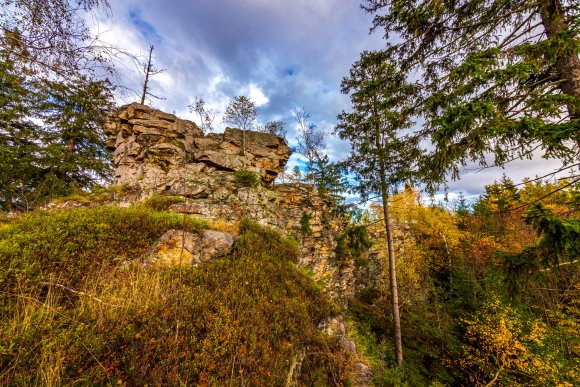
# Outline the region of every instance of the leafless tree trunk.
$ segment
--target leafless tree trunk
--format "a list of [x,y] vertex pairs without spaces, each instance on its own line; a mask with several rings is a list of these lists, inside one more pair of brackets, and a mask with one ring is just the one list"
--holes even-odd
[[155,68],[152,62],[153,56],[152,58],[152,53],[154,49],[154,45],[150,45],[149,52],[148,61],[146,65],[145,65],[143,69],[145,77],[143,85],[142,93],[141,97],[140,104],[145,104],[146,97],[149,96],[153,97],[157,99],[162,99],[154,95],[149,92],[148,89],[149,78],[154,75],[161,73],[165,70],[161,69],[161,70]]

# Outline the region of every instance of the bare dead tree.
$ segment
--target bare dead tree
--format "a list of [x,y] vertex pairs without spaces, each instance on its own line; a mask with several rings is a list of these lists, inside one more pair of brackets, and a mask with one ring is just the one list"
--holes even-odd
[[153,64],[153,56],[152,54],[155,46],[151,44],[149,48],[149,52],[147,64],[143,65],[143,70],[145,78],[144,79],[143,86],[140,103],[143,105],[147,97],[152,97],[156,99],[164,99],[161,97],[159,97],[149,92],[149,79],[153,76],[161,73],[165,71],[165,69],[157,69]]
[[198,114],[201,129],[204,134],[213,131],[213,122],[215,118],[216,113],[212,110],[206,108],[206,103],[204,99],[196,96],[193,103],[188,106],[190,112]]

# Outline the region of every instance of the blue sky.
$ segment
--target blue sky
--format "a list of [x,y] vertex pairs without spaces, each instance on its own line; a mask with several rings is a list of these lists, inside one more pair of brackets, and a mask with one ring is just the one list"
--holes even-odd
[[[224,129],[221,116],[230,98],[243,94],[249,96],[259,107],[259,116],[262,123],[275,119],[285,121],[289,130],[288,139],[291,145],[295,143],[295,130],[292,110],[302,107],[313,116],[311,121],[329,133],[333,131],[337,114],[350,107],[348,97],[340,93],[340,82],[363,50],[380,49],[385,45],[380,33],[369,34],[372,16],[360,9],[358,0],[142,0],[111,0],[112,17],[102,19],[95,28],[103,40],[110,42],[132,53],[145,55],[150,43],[154,45],[155,66],[166,70],[151,79],[151,92],[166,99],[149,101],[149,105],[195,121],[197,117],[188,111],[187,106],[197,96],[204,98],[217,114],[214,122],[217,132]],[[475,196],[482,192],[485,186],[506,173],[517,182],[527,176],[543,175],[560,164],[556,161],[536,160],[516,161],[504,169],[494,168],[481,170],[473,165],[467,165],[460,181],[450,183],[449,190],[453,193],[461,191],[468,196]],[[127,61],[121,68],[123,86],[137,90],[142,79],[137,66]],[[347,156],[349,145],[330,135],[327,140],[327,151],[331,159],[336,161]],[[140,98],[126,91],[120,98],[120,102],[133,102]],[[297,163],[297,156],[292,157],[290,167]]]

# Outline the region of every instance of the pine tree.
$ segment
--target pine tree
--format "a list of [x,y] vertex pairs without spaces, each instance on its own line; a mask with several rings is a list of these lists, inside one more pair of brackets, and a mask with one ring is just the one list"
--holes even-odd
[[23,76],[17,72],[12,61],[8,60],[0,60],[0,210],[26,209],[31,207],[33,188],[39,186],[43,177],[37,161],[41,152],[41,143],[47,139],[46,133],[32,119],[34,106],[38,104],[40,99],[39,93],[34,90],[34,85]]
[[112,87],[109,82],[96,80],[97,69],[111,69],[95,45],[90,42],[91,36],[83,18],[83,13],[101,5],[107,7],[106,1],[92,0],[73,2],[52,0],[46,1],[0,1],[3,10],[0,14],[0,118],[0,210],[28,210],[55,196],[69,193],[73,190],[89,188],[96,183],[105,181],[109,174],[111,161],[104,145],[103,123],[112,106]]
[[385,52],[389,60],[397,61],[408,79],[419,79],[423,93],[415,102],[418,108],[416,115],[424,124],[417,136],[435,147],[424,160],[423,168],[430,173],[424,177],[433,191],[450,176],[457,178],[462,165],[471,160],[487,165],[486,155],[493,154],[495,165],[503,165],[515,158],[531,157],[536,149],[541,149],[546,157],[560,158],[564,163],[577,163],[580,143],[580,39],[580,7],[577,1],[561,0],[515,1],[493,0],[433,1],[411,0],[393,2],[380,0],[363,0],[362,8],[374,14],[374,29],[383,29],[389,43]]
[[341,112],[337,132],[341,138],[349,140],[351,144],[351,153],[346,163],[355,175],[357,182],[356,190],[365,198],[377,193],[382,199],[383,221],[387,238],[391,295],[391,301],[396,362],[400,368],[403,364],[403,347],[400,320],[396,269],[389,206],[389,193],[392,188],[410,177],[406,168],[416,156],[417,146],[411,141],[407,142],[400,137],[400,131],[410,127],[409,114],[410,97],[416,93],[416,87],[406,83],[399,70],[393,63],[386,60],[384,53],[378,52],[364,52],[359,60],[351,68],[349,76],[342,81],[342,92],[351,94],[352,112]]
[[106,148],[106,136],[104,132],[104,124],[112,112],[113,104],[112,87],[108,81],[98,81],[84,76],[80,76],[67,82],[47,82],[47,88],[44,102],[40,107],[43,120],[52,135],[51,141],[45,144],[54,161],[55,175],[68,186],[89,188],[99,181],[104,181],[109,177],[111,172],[110,155]]

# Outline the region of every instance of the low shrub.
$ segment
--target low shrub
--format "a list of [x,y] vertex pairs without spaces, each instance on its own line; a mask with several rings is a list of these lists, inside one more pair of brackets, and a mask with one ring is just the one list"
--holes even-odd
[[81,209],[53,212],[34,212],[23,215],[0,228],[0,282],[4,292],[14,292],[29,287],[33,287],[47,281],[49,277],[59,277],[62,285],[75,287],[85,278],[105,268],[142,257],[153,242],[169,229],[184,229],[190,231],[199,231],[208,226],[207,222],[177,214],[156,212],[146,208],[133,208],[127,209],[111,206],[106,206],[93,209]]
[[[347,385],[350,358],[337,340],[318,331],[320,321],[337,313],[337,309],[317,284],[295,265],[298,254],[296,243],[286,240],[277,233],[244,220],[239,227],[241,234],[228,257],[196,267],[170,268],[149,267],[138,264],[115,265],[96,273],[91,267],[100,263],[139,257],[150,241],[166,228],[183,226],[182,217],[167,213],[154,213],[142,208],[127,209],[105,208],[98,210],[81,210],[64,213],[36,213],[20,219],[2,232],[2,270],[7,269],[11,274],[0,282],[4,290],[7,282],[11,284],[0,299],[0,368],[0,385],[59,385],[63,384],[120,385],[285,385],[291,378],[296,361],[304,354],[298,385]],[[49,273],[58,277],[58,281],[68,287],[47,286],[25,296],[20,285],[29,277],[36,281]],[[36,267],[28,271],[13,271],[28,259]],[[206,225],[192,220],[184,227],[195,232]],[[16,253],[16,259],[7,265],[7,250]],[[80,273],[93,273],[79,283]]]
[[245,169],[241,169],[234,172],[234,180],[237,185],[244,187],[255,187],[259,185],[261,180],[259,175],[256,173]]
[[185,202],[185,198],[182,196],[160,195],[154,195],[144,200],[141,204],[142,206],[158,211],[165,211],[169,209],[173,204],[179,204]]

